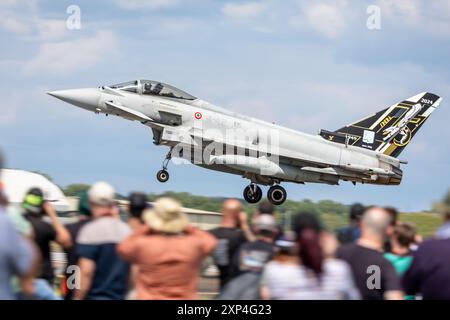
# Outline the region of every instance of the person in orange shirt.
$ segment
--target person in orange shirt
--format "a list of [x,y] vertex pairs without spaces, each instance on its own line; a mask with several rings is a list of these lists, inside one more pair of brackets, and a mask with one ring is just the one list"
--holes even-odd
[[197,299],[197,284],[201,263],[216,247],[217,241],[214,236],[190,225],[187,217],[182,211],[180,203],[170,198],[164,197],[156,201],[153,208],[145,210],[142,217],[145,225],[138,229],[132,236],[120,243],[117,249],[122,258],[132,264],[135,269],[134,279],[137,299]]

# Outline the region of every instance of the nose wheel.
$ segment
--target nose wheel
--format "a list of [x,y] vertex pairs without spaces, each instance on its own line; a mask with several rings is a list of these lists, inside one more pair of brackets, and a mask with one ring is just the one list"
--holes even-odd
[[160,170],[158,171],[156,176],[158,181],[162,183],[167,182],[169,179],[169,174],[167,170],[167,167],[171,159],[171,154],[172,148],[171,148],[167,155],[162,164],[162,170]]
[[167,171],[163,169],[158,171],[156,176],[158,181],[163,183],[168,181],[169,179],[169,175],[168,171]]
[[284,203],[286,201],[287,197],[287,193],[285,189],[281,186],[279,185],[275,185],[271,187],[270,187],[267,193],[267,197],[269,201],[270,202],[275,205],[280,205]]
[[260,201],[262,197],[262,191],[260,187],[254,183],[252,183],[246,187],[245,188],[243,192],[243,196],[245,200],[249,203],[256,203]]

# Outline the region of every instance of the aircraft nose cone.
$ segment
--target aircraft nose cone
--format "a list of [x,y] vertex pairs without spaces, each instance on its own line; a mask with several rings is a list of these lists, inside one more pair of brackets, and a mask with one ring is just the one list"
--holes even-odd
[[92,88],[86,88],[84,89],[78,89],[62,90],[47,92],[47,94],[66,102],[85,109],[92,110],[97,108],[100,97],[100,93],[98,89]]

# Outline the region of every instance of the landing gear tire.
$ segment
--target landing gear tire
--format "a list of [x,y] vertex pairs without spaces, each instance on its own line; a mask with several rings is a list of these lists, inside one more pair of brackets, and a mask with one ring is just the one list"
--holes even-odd
[[244,199],[249,203],[256,203],[260,201],[262,197],[262,191],[260,187],[255,184],[251,184],[245,188],[243,194]]
[[271,187],[270,187],[267,193],[267,197],[269,201],[270,202],[275,205],[280,205],[284,203],[286,201],[287,197],[287,193],[285,189],[281,186],[280,185],[276,185]]
[[169,179],[169,173],[165,170],[161,170],[157,172],[157,179],[158,181],[163,183],[168,181]]

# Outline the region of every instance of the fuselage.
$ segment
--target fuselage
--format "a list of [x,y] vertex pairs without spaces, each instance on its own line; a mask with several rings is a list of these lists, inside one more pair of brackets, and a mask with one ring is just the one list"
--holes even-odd
[[[76,103],[76,99],[62,98],[50,93],[63,100],[93,112],[116,115],[136,121],[135,115],[117,111],[114,106],[122,106],[135,111],[151,119],[152,121],[140,121],[153,129],[155,144],[167,145],[172,147],[180,141],[165,138],[163,132],[165,128],[192,133],[197,132],[207,141],[215,141],[244,150],[241,155],[233,149],[232,154],[248,159],[247,149],[257,149],[265,153],[264,162],[268,158],[270,163],[275,155],[278,161],[274,172],[265,176],[251,171],[254,165],[257,170],[258,163],[247,165],[224,163],[217,165],[208,159],[196,164],[213,169],[242,175],[252,179],[260,178],[260,183],[271,184],[275,181],[312,182],[335,184],[341,179],[356,182],[380,184],[398,184],[402,178],[398,160],[374,151],[328,141],[320,136],[308,134],[247,116],[219,107],[200,99],[183,99],[142,94],[141,89],[131,92],[103,87],[98,88],[78,89],[86,92],[84,101]],[[225,156],[221,155],[221,160],[229,162],[230,152],[224,150]],[[204,149],[206,145],[202,143],[200,148]],[[157,128],[161,124],[162,132]],[[212,155],[218,159],[217,154]]]

